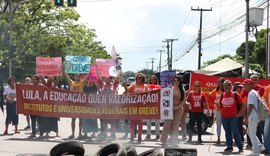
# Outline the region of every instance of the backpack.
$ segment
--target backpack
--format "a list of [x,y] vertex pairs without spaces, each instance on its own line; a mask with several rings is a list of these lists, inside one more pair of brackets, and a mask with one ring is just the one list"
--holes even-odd
[[257,96],[257,95],[253,93],[257,98],[258,102],[258,107],[257,109],[253,106],[257,114],[260,121],[264,121],[268,116],[268,110],[267,105],[264,99],[259,96]]

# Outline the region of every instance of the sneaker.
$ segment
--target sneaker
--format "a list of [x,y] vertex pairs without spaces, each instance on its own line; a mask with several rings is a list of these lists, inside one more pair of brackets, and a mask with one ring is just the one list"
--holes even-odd
[[6,129],[3,134],[3,135],[7,135],[8,133]]
[[262,145],[260,148],[260,153],[265,150],[264,146]]
[[247,145],[246,148],[248,150],[252,148],[252,145]]
[[261,154],[268,155],[270,154],[270,152],[269,152],[265,150],[264,150],[260,152]]
[[221,144],[220,139],[217,139],[216,144]]
[[147,134],[145,138],[145,140],[150,140],[151,137],[150,134]]
[[233,151],[233,147],[228,147],[223,151],[226,152],[232,152]]
[[116,140],[116,135],[114,134],[112,134],[111,137],[113,140]]
[[23,129],[26,130],[27,130],[31,128],[30,126],[27,126]]
[[202,144],[204,142],[200,139],[198,139],[197,143]]
[[28,138],[35,138],[37,136],[35,134],[31,134]]
[[67,138],[72,139],[74,138],[74,137],[73,133],[72,135],[71,135]]
[[192,143],[192,141],[193,140],[189,139],[188,138],[187,143]]
[[134,138],[130,138],[129,144],[130,143],[132,143],[133,145],[134,141]]
[[127,139],[128,135],[126,133],[125,135],[120,138],[122,139]]
[[16,129],[15,134],[19,134],[21,133],[17,130]]
[[239,148],[238,152],[241,153],[243,152],[243,147]]
[[95,138],[96,137],[95,133],[92,133],[91,136],[91,138]]
[[138,139],[138,140],[139,145],[142,141],[143,142],[140,136]]

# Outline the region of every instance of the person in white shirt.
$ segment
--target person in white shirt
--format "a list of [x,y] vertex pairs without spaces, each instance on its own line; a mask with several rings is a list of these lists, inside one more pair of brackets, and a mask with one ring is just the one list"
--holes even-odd
[[251,155],[258,155],[265,149],[261,143],[256,135],[257,129],[257,127],[259,123],[260,122],[255,110],[256,109],[258,108],[258,97],[260,96],[253,88],[253,81],[250,79],[246,79],[243,83],[244,87],[248,93],[247,104],[247,112],[246,116],[244,120],[244,124],[248,124],[248,134],[250,138],[251,142],[253,146],[252,149],[252,153],[248,154]]
[[11,124],[15,126],[15,133],[19,133],[18,128],[18,114],[16,112],[16,91],[15,86],[17,82],[16,78],[14,77],[10,77],[8,80],[8,84],[4,90],[3,94],[6,102],[6,108],[7,114],[5,124],[5,130],[3,134],[6,135],[8,134],[8,130],[9,124]]

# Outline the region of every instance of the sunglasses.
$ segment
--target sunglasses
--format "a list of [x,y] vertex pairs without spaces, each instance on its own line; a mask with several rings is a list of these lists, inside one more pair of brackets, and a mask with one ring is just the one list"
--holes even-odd
[[137,77],[137,79],[141,79],[143,77],[138,76],[140,77]]

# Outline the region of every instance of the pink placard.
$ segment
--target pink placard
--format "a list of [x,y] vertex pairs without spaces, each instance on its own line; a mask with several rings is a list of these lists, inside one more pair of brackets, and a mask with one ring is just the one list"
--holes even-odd
[[36,75],[41,76],[61,76],[62,74],[62,58],[60,57],[36,57]]
[[113,60],[107,59],[96,59],[96,64],[99,77],[100,76],[107,77],[111,76],[115,76],[116,77],[117,75],[115,67],[115,62]]

